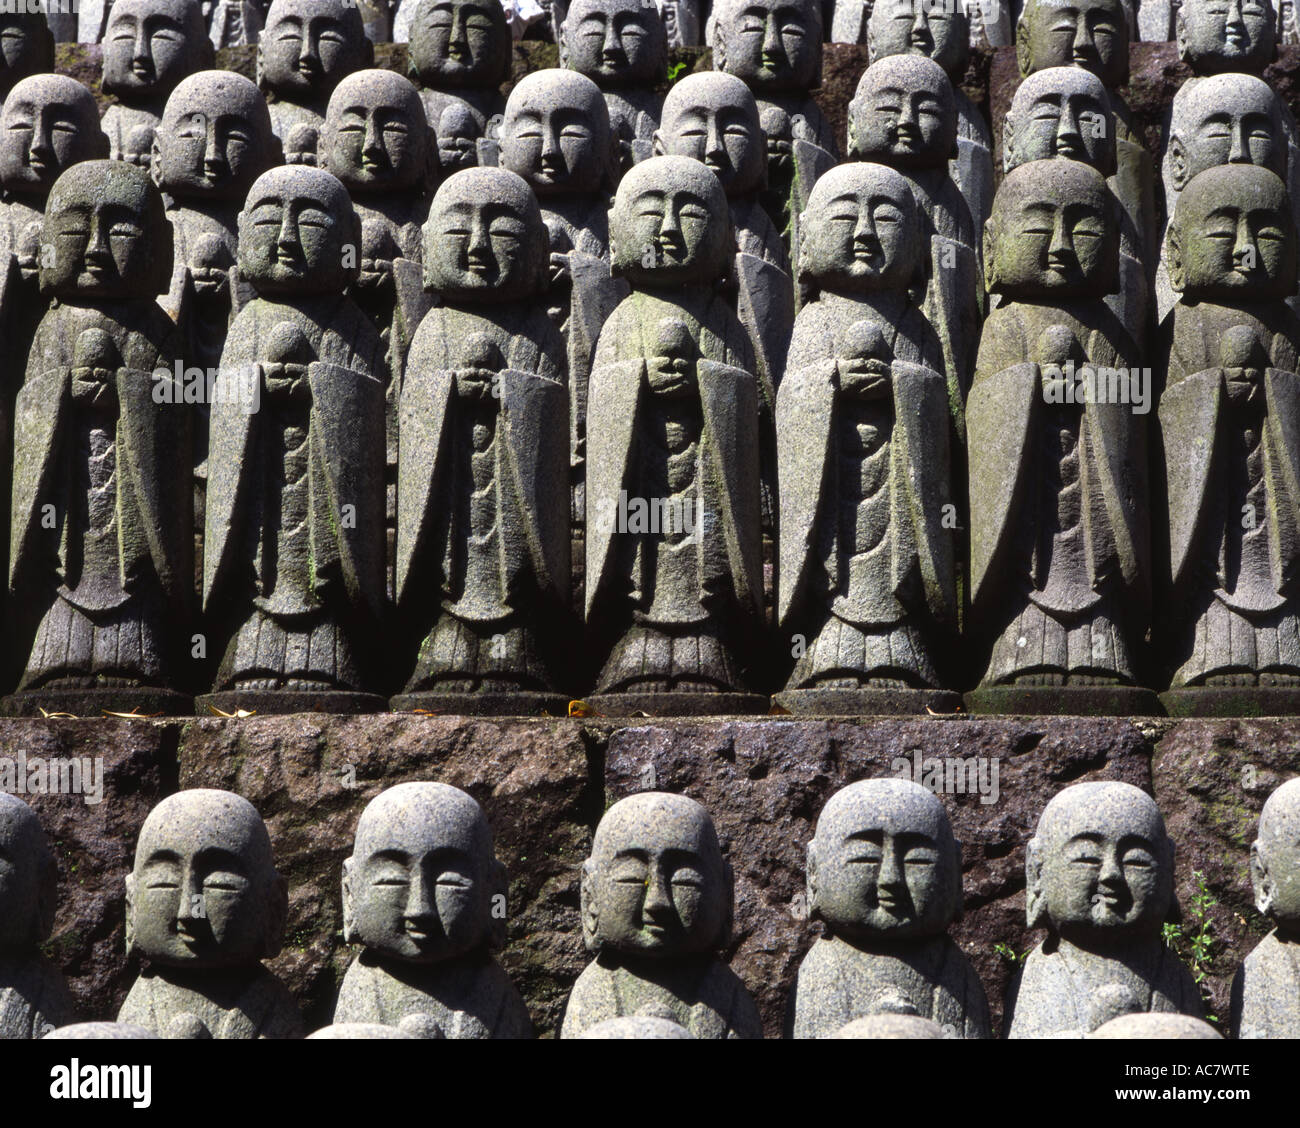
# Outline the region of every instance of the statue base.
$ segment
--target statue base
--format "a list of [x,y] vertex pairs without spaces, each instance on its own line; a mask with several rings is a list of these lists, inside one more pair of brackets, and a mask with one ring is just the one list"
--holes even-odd
[[863,687],[858,689],[840,688],[808,688],[782,691],[773,697],[773,703],[796,715],[884,716],[909,715],[957,715],[963,712],[962,694],[949,690]]
[[531,717],[545,715],[553,717],[567,716],[570,696],[555,693],[531,692],[442,693],[431,691],[399,694],[390,700],[390,709],[395,712],[422,712],[439,715]]
[[194,699],[194,710],[199,716],[248,714],[277,715],[300,713],[359,714],[388,711],[388,701],[378,694],[342,691],[256,690],[229,690],[201,696]]
[[1206,687],[1202,686],[1169,690],[1159,696],[1169,715],[1175,717],[1233,717],[1294,716],[1300,714],[1300,687],[1276,687],[1242,686]]
[[616,717],[649,716],[690,716],[694,717],[767,714],[770,710],[770,700],[766,695],[739,693],[721,693],[675,692],[656,692],[594,694],[582,699],[596,714]]
[[10,717],[36,717],[64,714],[80,718],[101,718],[107,713],[145,717],[160,715],[172,716],[192,714],[194,700],[190,695],[167,689],[152,687],[104,687],[98,688],[39,689],[18,692],[0,699],[0,712]]
[[1068,686],[991,686],[978,688],[965,694],[966,708],[974,714],[1089,716],[1159,716],[1165,714],[1156,692],[1141,687],[1125,686]]

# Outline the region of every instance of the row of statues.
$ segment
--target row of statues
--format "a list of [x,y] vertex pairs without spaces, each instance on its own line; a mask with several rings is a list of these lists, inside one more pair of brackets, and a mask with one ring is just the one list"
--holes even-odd
[[[851,1024],[876,1019],[861,1036],[988,1038],[992,1033],[984,989],[968,958],[946,932],[962,909],[961,854],[940,799],[911,780],[883,778],[849,784],[826,801],[807,849],[808,915],[823,927],[800,965],[787,1010],[787,1035],[797,1038],[854,1036]],[[528,1011],[493,954],[506,944],[507,878],[482,809],[469,795],[447,784],[403,783],[381,792],[362,812],[342,875],[343,939],[362,948],[339,985],[333,1036],[373,1036],[376,1027],[420,1037],[525,1038],[533,1034]],[[1045,808],[1026,852],[1026,921],[1048,935],[1026,958],[1008,996],[1008,1037],[1086,1037],[1115,1021],[1132,1036],[1180,1036],[1173,1016],[1202,1017],[1202,997],[1190,972],[1162,939],[1162,925],[1180,918],[1174,891],[1174,849],[1154,800],[1130,783],[1088,781],[1065,788]],[[719,957],[731,936],[732,874],[708,811],[684,795],[644,791],[613,804],[600,821],[581,878],[581,934],[593,959],[571,989],[560,1037],[762,1038],[759,1015],[747,988]],[[286,882],[275,870],[268,830],[250,802],[228,791],[182,790],[157,805],[143,824],[126,888],[126,945],[145,962],[116,1019],[162,1038],[279,1038],[302,1036],[302,1021],[289,990],[261,963],[279,952],[288,906]],[[35,813],[18,797],[0,793],[0,855],[9,878],[0,887],[0,1037],[36,1038],[71,1021],[63,977],[35,951],[53,927],[54,860]],[[1296,897],[1300,811],[1300,779],[1281,785],[1265,803],[1249,858],[1256,906],[1274,928],[1245,960],[1233,983],[1231,1027],[1238,1038],[1295,1037],[1300,1033],[1300,902]]]

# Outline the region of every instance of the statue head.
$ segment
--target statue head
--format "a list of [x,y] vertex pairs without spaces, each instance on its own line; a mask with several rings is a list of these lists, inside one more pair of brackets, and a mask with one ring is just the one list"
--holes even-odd
[[1287,174],[1288,148],[1282,103],[1275,91],[1260,79],[1248,75],[1220,74],[1189,83],[1175,100],[1168,147],[1169,185],[1180,193],[1192,178],[1208,168],[1227,164],[1253,164],[1269,169],[1285,180]]
[[732,874],[723,857],[712,819],[701,805],[685,796],[647,791],[624,798],[606,811],[595,832],[591,854],[582,868],[581,911],[584,938],[590,951],[608,948],[626,955],[664,959],[713,952],[727,943],[732,910]]
[[708,284],[726,277],[736,250],[725,193],[716,176],[700,162],[686,157],[660,156],[639,163],[622,176],[609,215],[611,274],[625,277],[634,285]]
[[442,173],[446,175],[476,166],[478,161],[477,142],[482,132],[472,112],[464,102],[452,100],[442,109],[435,131],[438,160]]
[[125,102],[165,99],[185,76],[215,66],[215,52],[207,33],[200,0],[116,0],[111,9],[103,37],[103,91],[116,95]]
[[52,71],[54,64],[54,39],[44,12],[39,10],[32,12],[22,5],[0,6],[0,102],[5,99],[15,83],[28,76]]
[[888,166],[867,162],[853,162],[833,167],[816,182],[800,219],[801,243],[798,270],[799,282],[813,288],[844,292],[871,292],[906,289],[924,278],[926,256],[921,215],[910,187],[902,175]]
[[916,54],[930,58],[940,65],[955,83],[964,75],[969,57],[969,19],[961,0],[938,3],[933,0],[877,0],[872,8],[867,31],[868,56],[871,61],[894,55]]
[[192,75],[181,82],[168,99],[153,143],[152,174],[156,183],[175,198],[195,197],[242,201],[257,177],[283,160],[279,142],[273,133],[270,115],[264,96],[253,82],[231,71],[211,70]]
[[560,64],[588,77],[603,87],[655,84],[665,77],[667,62],[667,35],[657,7],[642,0],[574,0],[568,9],[560,29]]
[[1198,75],[1225,73],[1259,73],[1276,57],[1277,15],[1272,0],[1181,0],[1176,8],[1175,27],[1179,56]]
[[82,161],[108,158],[109,138],[100,130],[98,105],[89,90],[79,82],[63,75],[41,74],[18,81],[4,102],[0,121],[0,182],[7,191],[23,195],[45,196],[63,170]]
[[418,0],[411,21],[409,35],[409,56],[411,77],[427,88],[489,88],[499,86],[509,76],[513,38],[500,0]]
[[953,86],[941,67],[930,59],[916,55],[888,56],[866,68],[849,107],[848,149],[852,159],[879,162],[904,170],[943,167],[955,152],[958,123]]
[[465,169],[450,176],[436,191],[423,233],[424,289],[453,300],[498,302],[537,296],[548,286],[549,241],[536,198],[522,178],[506,169],[488,167]]
[[59,176],[47,199],[41,241],[51,254],[42,253],[39,277],[41,293],[67,299],[149,299],[166,290],[172,271],[173,241],[161,194],[144,168],[118,161],[96,160],[77,163]]
[[1291,779],[1270,794],[1261,813],[1257,837],[1251,848],[1251,875],[1256,907],[1261,914],[1273,921],[1282,937],[1294,940],[1300,933],[1300,779]]
[[132,873],[127,878],[127,952],[137,951],[154,964],[204,969],[250,965],[279,953],[288,911],[287,882],[274,868],[270,839],[265,824],[251,803],[232,792],[199,788],[174,794],[154,807],[140,831]]
[[714,29],[712,38],[714,67],[741,79],[754,90],[764,93],[809,89],[819,85],[822,65],[823,13],[819,0],[718,0],[711,18]]
[[1120,944],[1159,935],[1162,924],[1178,919],[1173,887],[1174,848],[1154,800],[1139,788],[1123,782],[1102,781],[1075,784],[1058,793],[1044,809],[1026,854],[1027,918],[1029,928],[1044,928],[1078,946],[1090,949]]
[[660,126],[654,136],[654,154],[689,157],[702,162],[716,175],[728,196],[741,196],[760,188],[766,179],[767,167],[766,143],[755,98],[743,81],[729,74],[714,71],[689,75],[671,88],[664,103]]
[[422,100],[412,82],[392,71],[368,69],[346,77],[332,93],[321,134],[320,166],[335,174],[350,192],[359,194],[410,190],[428,179],[436,153]]
[[362,15],[356,0],[273,0],[258,40],[257,55],[258,85],[288,100],[323,101],[345,76],[373,65],[373,45],[366,36]]
[[1078,67],[1054,67],[1035,72],[1024,79],[1016,91],[1006,117],[1003,139],[1004,165],[1007,172],[1030,161],[1061,158],[1085,162],[1107,177],[1115,173],[1117,160],[1115,124],[1108,96],[1099,79],[1091,72]]
[[406,963],[427,964],[454,958],[479,948],[504,946],[505,870],[494,854],[491,832],[482,809],[472,797],[455,787],[434,782],[411,782],[388,788],[368,804],[358,822],[352,854],[343,864],[344,941],[361,944],[374,953]]
[[1050,67],[1075,65],[1083,67],[1097,75],[1109,90],[1127,82],[1131,18],[1122,0],[1026,0],[1016,31],[1017,58],[1022,76]]
[[883,778],[856,782],[837,791],[824,805],[807,852],[809,914],[824,921],[832,935],[868,947],[922,939],[942,934],[961,911],[961,855],[942,804],[930,791],[907,779]]
[[306,166],[279,166],[261,175],[251,188],[238,221],[238,265],[241,273],[262,295],[315,295],[341,292],[358,277],[362,227],[344,185],[330,172]]
[[986,289],[1012,299],[1050,296],[1062,299],[1100,297],[1114,291],[1118,283],[1120,207],[1101,174],[1089,165],[1076,161],[1040,160],[1019,166],[1005,177],[995,196],[984,233]]
[[42,827],[34,811],[22,799],[6,792],[0,792],[0,956],[24,956],[34,954],[36,949],[52,933],[57,903],[57,866]]
[[1286,185],[1270,170],[1251,165],[1221,165],[1197,174],[1179,196],[1166,237],[1166,254],[1171,286],[1185,301],[1252,301],[1288,296],[1296,291],[1297,231]]
[[1137,1012],[1123,1014],[1111,1019],[1094,1029],[1088,1038],[1106,1040],[1222,1040],[1223,1036],[1208,1023],[1194,1016],[1164,1012]]
[[500,135],[501,165],[522,177],[540,198],[557,195],[596,193],[613,180],[616,149],[604,96],[592,80],[571,70],[548,69],[527,74],[513,89],[507,101]]

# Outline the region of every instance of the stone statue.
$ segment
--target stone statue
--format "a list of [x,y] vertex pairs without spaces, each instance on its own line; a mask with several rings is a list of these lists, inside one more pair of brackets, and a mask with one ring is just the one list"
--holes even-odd
[[564,713],[568,697],[556,693],[567,665],[555,642],[571,634],[569,510],[567,492],[555,487],[567,479],[569,411],[564,383],[564,347],[546,312],[547,236],[536,201],[521,177],[504,169],[486,168],[458,172],[438,191],[426,231],[425,284],[440,299],[419,327],[401,396],[398,501],[397,604],[401,621],[413,625],[419,651],[403,695],[394,699],[395,708],[421,707],[444,713]]
[[1086,1037],[1091,1039],[1118,1040],[1222,1040],[1222,1035],[1205,1021],[1185,1015],[1162,1013],[1129,1013],[1110,1019]]
[[0,39],[4,44],[4,50],[0,52],[0,104],[4,101],[15,84],[28,76],[51,72],[54,66],[54,38],[43,10],[32,11],[21,5],[12,4],[0,7]]
[[102,128],[110,140],[110,157],[148,168],[153,142],[167,99],[181,80],[195,72],[213,68],[215,58],[199,0],[115,0],[109,14],[103,40],[103,92],[118,99],[103,112]]
[[612,269],[634,287],[601,332],[590,384],[587,473],[586,614],[594,652],[606,658],[596,686],[600,711],[693,712],[717,713],[767,711],[767,698],[751,693],[751,663],[764,627],[760,542],[759,412],[771,394],[760,392],[750,338],[718,287],[734,255],[725,196],[716,176],[697,160],[661,156],[635,166],[622,179],[611,213]]
[[1044,809],[1026,853],[1026,909],[1029,928],[1046,928],[1049,936],[1029,954],[1009,1001],[1009,1038],[1085,1036],[1115,1017],[1129,1013],[1164,1012],[1202,1017],[1202,1001],[1190,972],[1161,938],[1162,924],[1180,919],[1174,893],[1174,847],[1155,802],[1139,788],[1119,781],[1075,783],[1057,794]]
[[39,949],[53,931],[57,899],[57,865],[37,816],[23,800],[6,792],[0,792],[0,1040],[28,1040],[43,1037],[56,1027],[72,1021],[73,1004],[62,974],[40,954]]
[[175,327],[154,301],[170,275],[171,235],[160,194],[143,168],[98,159],[75,164],[58,178],[48,198],[40,245],[54,248],[40,263],[40,292],[53,300],[35,333],[23,387],[17,396],[10,566],[12,656],[25,666],[17,694],[6,702],[9,710],[34,714],[39,707],[95,716],[103,709],[172,712],[192,708],[189,698],[171,689],[182,666],[193,589],[190,415],[165,395],[180,355]]
[[205,15],[209,38],[216,49],[257,44],[262,27],[264,3],[260,6],[252,0],[208,0],[205,4]]
[[[1006,116],[1003,140],[1004,169],[1008,171],[1034,160],[1057,158],[1083,161],[1107,177],[1112,192],[1120,202],[1120,187],[1116,179],[1117,161],[1115,128],[1108,95],[1096,75],[1081,67],[1048,67],[1025,78],[1017,89]],[[1146,235],[1136,230],[1128,213],[1121,210],[1120,249],[1120,283],[1118,291],[1105,298],[1141,353],[1147,338],[1152,303],[1145,259]]]
[[1011,43],[1012,4],[1003,0],[950,0],[941,4],[934,0],[864,0],[834,0],[829,41],[833,43],[870,43],[880,21],[877,12],[884,6],[892,12],[883,18],[907,21],[908,27],[899,29],[899,33],[912,38],[920,54],[932,54],[930,49],[935,39],[959,33],[965,49],[1005,46]]
[[957,1037],[989,1038],[991,1031],[985,992],[970,962],[946,933],[962,906],[960,847],[955,842],[943,804],[928,790],[909,780],[886,778],[856,782],[837,791],[823,807],[807,852],[808,914],[826,923],[826,935],[816,941],[801,963],[792,996],[793,1038],[813,1038],[830,1036],[851,1021],[880,1013],[924,1017]]
[[499,0],[404,0],[414,11],[410,21],[409,52],[410,77],[420,89],[429,124],[437,136],[445,174],[479,163],[476,141],[489,138],[490,126],[499,125],[505,104],[500,88],[511,72],[512,40],[504,10]]
[[343,978],[333,1022],[397,1025],[414,1015],[432,1023],[444,1038],[531,1038],[531,1022],[521,997],[490,951],[505,946],[506,868],[495,858],[489,825],[479,804],[464,792],[440,782],[411,782],[388,788],[367,805],[358,822],[353,852],[343,864],[344,940],[365,947]]
[[828,1036],[838,1040],[939,1040],[950,1036],[944,1027],[931,1020],[909,1014],[881,1013],[853,1020]]
[[688,1030],[671,1019],[647,1016],[629,1015],[603,1021],[587,1028],[578,1038],[588,1040],[695,1040],[695,1036]]
[[924,222],[905,178],[885,165],[855,162],[832,168],[812,190],[799,276],[812,298],[799,313],[783,382],[777,395],[778,460],[782,501],[778,608],[782,639],[801,638],[803,648],[779,704],[793,712],[876,713],[936,709],[952,712],[960,702],[956,694],[936,692],[946,681],[937,670],[935,636],[957,628],[954,532],[941,526],[945,506],[952,500],[948,397],[938,338],[916,305],[925,285]]
[[1098,171],[1079,161],[1041,160],[1017,167],[1001,183],[985,235],[986,284],[1003,299],[986,321],[966,413],[969,452],[972,622],[981,625],[988,660],[972,708],[1019,712],[1147,713],[1159,707],[1149,691],[1138,688],[1143,632],[1150,613],[1150,541],[1147,505],[1145,412],[1151,407],[1151,372],[1137,368],[1135,348],[1103,298],[1118,285],[1119,215],[1114,197]]
[[605,812],[594,835],[591,857],[583,864],[581,891],[582,929],[586,947],[597,956],[579,977],[568,1000],[560,1037],[575,1038],[608,1019],[631,1016],[667,1019],[687,1029],[694,1038],[762,1038],[762,1028],[754,1002],[743,983],[716,955],[729,940],[734,884],[709,813],[697,802],[681,795],[645,791],[621,800]]
[[1173,311],[1167,382],[1159,408],[1169,502],[1170,584],[1168,609],[1158,622],[1166,624],[1173,678],[1165,706],[1172,712],[1290,712],[1300,701],[1300,590],[1292,577],[1300,560],[1300,499],[1290,467],[1300,462],[1300,321],[1283,299],[1296,291],[1296,228],[1285,185],[1272,171],[1252,165],[1220,165],[1198,174],[1181,194],[1167,236],[1168,275],[1180,301]]
[[1246,958],[1233,980],[1231,1030],[1236,1038],[1293,1038],[1300,1035],[1300,959],[1297,955],[1300,926],[1300,780],[1292,779],[1281,785],[1268,798],[1261,813],[1257,837],[1251,848],[1251,875],[1256,909],[1275,926]]
[[648,5],[642,0],[576,0],[569,7],[560,31],[560,64],[594,80],[604,94],[614,138],[619,147],[620,172],[651,155],[651,143],[662,112],[663,96],[654,89],[656,84],[665,81],[667,69],[667,41],[663,23],[653,3]]
[[204,606],[225,647],[210,704],[226,712],[249,707],[261,712],[357,712],[384,707],[384,699],[364,692],[374,677],[376,645],[384,609],[384,345],[369,319],[344,291],[359,278],[359,262],[344,250],[361,246],[361,226],[342,183],[323,170],[291,165],[270,170],[253,185],[239,218],[238,271],[256,292],[232,323],[221,365],[220,393],[211,406],[204,573]]
[[1276,58],[1278,22],[1273,0],[1179,0],[1175,17],[1176,40],[1179,56],[1198,75],[1225,73],[1261,74],[1265,67]]
[[260,962],[279,954],[288,912],[287,882],[275,869],[267,827],[251,803],[232,792],[194,788],[174,794],[153,808],[140,831],[132,873],[126,877],[126,943],[128,956],[138,954],[148,963],[131,987],[116,1021],[142,1026],[161,1037],[199,1039],[295,1038],[303,1034],[300,1011],[286,987]]
[[319,136],[330,98],[337,85],[349,74],[373,66],[373,44],[366,38],[358,0],[273,0],[257,48],[257,83],[267,95],[274,131],[281,140],[288,164],[317,165]]
[[968,202],[950,174],[949,161],[955,152],[958,124],[952,85],[939,63],[920,55],[893,55],[875,62],[865,70],[849,108],[848,149],[850,159],[883,163],[902,172],[928,222],[930,263],[923,312],[939,335],[957,439],[962,437],[961,401],[970,384],[972,362],[979,332],[982,303],[978,294],[980,271],[976,230]]

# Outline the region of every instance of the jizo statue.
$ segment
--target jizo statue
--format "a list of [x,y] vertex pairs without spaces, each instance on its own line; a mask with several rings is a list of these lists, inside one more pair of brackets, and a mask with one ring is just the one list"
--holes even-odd
[[43,10],[27,11],[23,5],[9,5],[7,9],[0,9],[0,37],[5,47],[0,52],[0,104],[4,101],[15,84],[28,76],[52,71],[54,64],[54,38]]
[[919,53],[930,54],[928,47],[935,40],[960,35],[962,49],[1006,46],[1011,43],[1012,5],[1002,0],[896,0],[834,0],[829,39],[833,43],[872,43],[873,33],[879,34],[881,30],[879,11],[883,5],[892,11],[882,19],[900,21],[895,34],[910,37]]
[[1278,19],[1272,0],[1179,0],[1175,17],[1176,39],[1179,56],[1198,76],[1220,73],[1242,73],[1258,75],[1276,58]]

